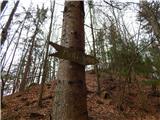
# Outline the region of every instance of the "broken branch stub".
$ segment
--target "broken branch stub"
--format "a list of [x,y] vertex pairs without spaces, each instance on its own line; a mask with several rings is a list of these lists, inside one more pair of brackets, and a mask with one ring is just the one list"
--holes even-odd
[[48,55],[51,56],[58,57],[58,58],[67,60],[83,65],[93,65],[98,63],[98,61],[95,57],[88,55],[87,55],[84,53],[80,51],[76,50],[72,48],[68,48],[64,47],[52,42],[50,42],[48,43],[58,51],[56,52]]

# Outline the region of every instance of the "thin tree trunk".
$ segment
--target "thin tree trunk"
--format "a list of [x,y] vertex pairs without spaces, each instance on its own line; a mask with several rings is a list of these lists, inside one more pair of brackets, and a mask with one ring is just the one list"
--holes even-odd
[[[86,93],[85,72],[85,66],[83,65],[66,60],[60,60],[58,73],[57,84],[55,92],[54,102],[53,109],[53,113],[52,120],[88,120],[87,106]],[[83,1],[65,1],[64,16],[63,20],[62,35],[62,45],[66,47],[73,48],[78,51],[84,52],[85,43],[84,38],[84,5]]]
[[[44,48],[41,53],[42,55],[42,57],[39,57],[39,61],[40,65],[38,69],[39,69],[39,71],[37,79],[37,83],[39,84],[40,82],[42,71],[44,62],[43,62],[45,58],[45,51],[44,53],[46,46],[45,44]],[[42,58],[42,62],[41,60]],[[37,71],[38,71],[38,70],[37,69]]]
[[[38,67],[40,66],[36,65],[33,75],[34,77],[35,75],[34,80],[31,81],[36,82],[37,80],[36,81],[37,77],[38,70],[39,68]],[[38,63],[40,62],[39,60]]]
[[29,51],[29,55],[28,56],[26,65],[24,73],[24,75],[20,84],[19,92],[20,91],[24,91],[27,83],[27,77],[30,69],[32,58],[33,49],[35,41],[36,36],[38,32],[38,25],[36,25],[36,29],[32,37],[32,41],[31,46]]
[[[25,55],[22,55],[19,65],[19,67],[17,71],[17,73],[16,77],[17,75],[16,80],[16,86],[14,86],[18,88],[19,86],[18,87],[20,80],[19,81],[20,77],[20,75],[21,77],[24,69],[25,59],[27,55],[29,48],[29,44],[28,47],[26,51],[25,50],[25,48],[22,50],[26,52],[23,54]],[[26,42],[24,46],[26,46],[27,42]],[[15,87],[14,89],[16,89]],[[22,78],[23,78],[23,77],[22,76]]]
[[1,79],[1,83],[2,81],[1,86],[1,106],[3,109],[3,95],[4,91],[5,81],[2,76]]
[[20,30],[20,31],[17,41],[16,46],[15,44],[15,49],[13,53],[12,59],[9,66],[7,73],[7,77],[9,75],[10,69],[14,59],[16,51],[18,47],[20,39],[20,37],[22,33],[22,31],[24,27],[25,19],[24,22]]
[[[41,62],[39,69],[39,74],[37,80],[38,85],[40,82],[41,76],[43,65],[44,64],[43,61],[44,60],[42,60],[42,64]],[[43,58],[41,59],[44,59],[44,55],[43,54]]]
[[44,58],[43,70],[42,79],[40,91],[39,96],[38,102],[38,106],[42,106],[42,100],[44,85],[47,78],[48,72],[48,57],[49,47],[49,43],[51,36],[52,31],[53,17],[54,13],[55,1],[54,2],[52,6],[51,4],[51,20],[50,24],[49,31],[46,42],[47,42],[46,47],[45,60]]
[[53,62],[53,70],[51,74],[51,80],[55,80],[56,78],[56,59],[54,57]]
[[[160,23],[158,21],[157,17],[154,13],[152,9],[149,9],[148,5],[149,6],[147,3],[146,5],[147,1],[145,0],[140,0],[140,5],[141,11],[145,13],[145,16],[142,17],[146,17],[145,18],[148,22],[150,26],[151,24],[154,33],[157,38],[159,43],[160,43]],[[159,13],[160,12],[157,12],[157,16]]]
[[[91,12],[92,8],[92,5],[93,7],[92,1],[90,1],[89,6],[90,19],[91,25],[91,31],[93,43],[93,54],[96,59],[96,50],[95,39],[93,27],[93,21],[92,10]],[[96,76],[97,88],[97,93],[99,96],[100,92],[100,87],[99,74],[98,65],[96,64],[95,63],[94,68]]]
[[9,2],[5,0],[3,0],[1,4],[1,13],[7,4]]
[[6,24],[2,31],[1,36],[1,44],[3,45],[7,37],[8,31],[9,28],[12,20],[15,12],[18,6],[19,2],[19,0],[17,0],[17,1],[12,11]]
[[50,82],[51,78],[51,74],[52,70],[51,61],[52,60],[48,59],[48,78]]
[[[18,47],[20,38],[24,25],[25,21],[22,26],[18,37],[17,42],[15,46],[15,47],[11,61],[7,71],[6,78],[7,79],[3,80],[3,84],[1,89],[2,96],[3,94],[4,90],[3,92],[4,88],[3,87],[4,87],[6,82],[7,82],[10,70],[15,56],[16,51]],[[1,98],[3,99],[3,95]]]
[[2,68],[1,70],[2,72],[5,66],[5,59],[8,52],[9,48],[11,44],[14,40],[14,38],[18,30],[20,29],[21,25],[20,23],[17,29],[16,29],[9,43],[8,44],[4,54],[3,55],[2,59],[1,60]]
[[37,56],[35,52],[34,58],[35,57],[33,61],[33,63],[32,74],[31,72],[32,79],[31,79],[29,84],[34,83],[34,81],[36,77],[35,78],[36,74],[35,76],[36,66]]

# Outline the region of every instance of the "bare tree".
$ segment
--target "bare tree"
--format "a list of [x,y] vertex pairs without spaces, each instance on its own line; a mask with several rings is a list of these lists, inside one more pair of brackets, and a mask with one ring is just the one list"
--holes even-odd
[[[88,5],[89,4],[90,21],[91,27],[91,31],[93,43],[93,54],[96,59],[96,41],[93,28],[93,1],[89,1]],[[98,65],[96,64],[95,63],[94,68],[96,76],[97,88],[97,93],[99,96],[100,92],[100,87],[99,74]]]
[[9,28],[12,20],[15,12],[18,6],[19,2],[19,0],[16,1],[18,2],[16,2],[14,7],[12,11],[6,24],[2,31],[1,36],[1,44],[3,45],[7,37],[8,31]]
[[140,1],[140,7],[139,16],[139,20],[145,23],[143,26],[145,28],[147,28],[145,29],[149,32],[153,31],[154,35],[158,38],[159,44],[160,42],[160,21],[159,23],[160,17],[160,2],[158,1],[154,1],[151,3],[144,0],[145,1]]
[[9,2],[5,0],[3,0],[1,4],[1,13],[7,4]]
[[3,95],[4,89],[5,84],[9,78],[10,74],[11,66],[13,65],[13,61],[15,57],[16,52],[19,44],[21,35],[24,28],[24,24],[25,24],[26,17],[25,16],[22,26],[21,24],[21,28],[18,36],[17,41],[15,45],[15,46],[11,60],[11,61],[8,68],[5,79],[2,79],[2,83],[1,92],[1,101],[3,99]]
[[33,49],[35,43],[35,39],[38,32],[38,24],[36,28],[36,29],[31,39],[32,41],[29,51],[29,55],[28,56],[26,65],[24,73],[20,86],[19,91],[21,91],[25,90],[25,87],[27,83],[27,77],[30,67],[32,59],[32,55]]
[[25,68],[24,74],[21,82],[19,90],[21,91],[25,90],[25,89],[27,82],[28,77],[27,79],[27,77],[29,73],[31,65],[33,52],[34,46],[35,48],[36,37],[40,30],[40,26],[44,21],[46,18],[47,9],[43,8],[45,7],[43,5],[42,8],[43,9],[37,8],[36,18],[34,20],[35,24],[35,28],[36,27],[32,37],[31,38],[31,45],[30,47],[28,56],[27,61]]
[[53,4],[51,2],[51,20],[49,28],[49,31],[46,42],[46,49],[45,58],[43,62],[44,62],[43,65],[43,70],[42,79],[40,91],[39,96],[38,102],[38,106],[42,106],[42,100],[43,92],[44,84],[47,78],[48,72],[48,61],[49,63],[48,58],[49,47],[49,43],[51,36],[52,30],[53,20],[54,10],[55,4],[55,0]]

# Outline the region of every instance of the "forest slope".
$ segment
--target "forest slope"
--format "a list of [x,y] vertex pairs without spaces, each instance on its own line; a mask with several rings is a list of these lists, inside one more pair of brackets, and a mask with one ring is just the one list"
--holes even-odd
[[[149,93],[150,88],[148,87],[143,88],[143,91],[146,91],[144,96],[138,97],[139,91],[139,89],[134,85],[130,86],[131,91],[130,94],[125,94],[125,96],[122,103],[121,97],[121,93],[119,90],[119,86],[118,82],[112,79],[107,75],[105,74],[100,78],[101,82],[102,93],[99,98],[96,94],[96,89],[95,74],[90,74],[92,73],[87,72],[86,76],[86,80],[88,91],[87,95],[88,111],[89,116],[90,120],[160,120],[160,96],[151,96]],[[43,98],[43,104],[42,108],[37,107],[38,95],[40,87],[38,84],[33,84],[29,87],[28,87],[26,91],[22,92],[18,92],[9,96],[4,97],[5,103],[4,108],[2,108],[2,120],[50,120],[51,114],[52,103],[52,99],[54,95],[55,82],[53,80],[51,83],[45,84],[45,88],[44,86],[45,92]]]

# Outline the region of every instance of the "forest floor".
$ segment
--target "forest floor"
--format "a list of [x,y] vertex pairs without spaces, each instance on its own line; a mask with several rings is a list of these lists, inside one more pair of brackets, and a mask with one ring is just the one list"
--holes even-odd
[[[103,74],[100,78],[102,91],[100,96],[96,95],[96,90],[97,86],[96,85],[95,74],[87,72],[86,74],[87,92],[87,96],[88,112],[90,120],[160,120],[160,95],[151,95],[151,88],[147,86],[143,87],[137,87],[136,83],[129,86],[127,87],[129,88],[124,89],[124,84],[119,85],[119,82],[116,81],[112,79],[107,75]],[[2,120],[50,120],[52,104],[52,102],[54,94],[55,83],[53,80],[51,83],[45,84],[44,90],[43,101],[43,105],[41,108],[37,106],[38,96],[40,87],[38,84],[34,84],[27,88],[27,90],[23,92],[18,92],[11,95],[7,96],[4,97],[5,104],[1,111],[2,116]]]

